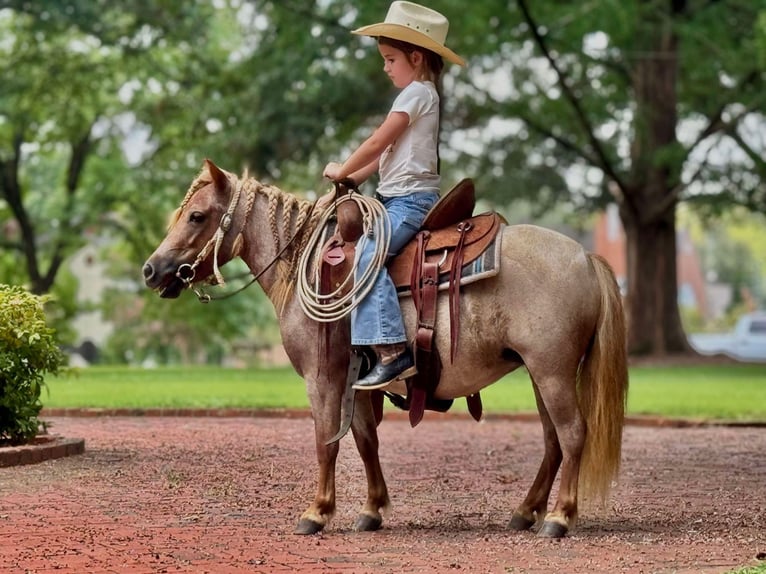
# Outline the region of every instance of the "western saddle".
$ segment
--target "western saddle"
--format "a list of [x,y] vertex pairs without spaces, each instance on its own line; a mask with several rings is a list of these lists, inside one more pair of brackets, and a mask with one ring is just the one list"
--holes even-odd
[[[420,230],[404,249],[387,263],[389,274],[399,290],[408,288],[416,309],[418,322],[413,348],[418,374],[407,380],[407,398],[385,392],[394,405],[409,412],[411,426],[418,425],[425,409],[444,412],[451,407],[453,400],[436,400],[433,395],[439,382],[442,367],[440,357],[434,344],[440,278],[447,276],[450,325],[450,362],[454,361],[458,350],[461,270],[479,257],[491,245],[505,221],[498,213],[489,212],[474,216],[475,192],[472,180],[464,179],[438,201],[426,216]],[[361,213],[355,203],[350,200],[337,204],[337,227],[335,232],[325,243],[321,251],[320,290],[323,294],[329,293],[353,271],[355,243],[362,233]],[[480,396],[476,394],[466,397],[469,411],[475,420],[481,419],[482,407]],[[339,194],[352,193],[356,190],[349,186],[337,186]]]

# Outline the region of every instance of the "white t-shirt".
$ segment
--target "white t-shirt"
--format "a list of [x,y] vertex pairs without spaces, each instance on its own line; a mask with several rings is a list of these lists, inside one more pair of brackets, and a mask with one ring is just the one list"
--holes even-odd
[[406,195],[418,191],[430,191],[439,193],[440,177],[437,172],[437,145],[439,118],[439,97],[433,82],[413,81],[400,92],[393,104],[390,112],[405,112],[409,118],[409,126],[399,138],[381,154],[379,165],[380,182],[377,190],[380,195],[389,197]]

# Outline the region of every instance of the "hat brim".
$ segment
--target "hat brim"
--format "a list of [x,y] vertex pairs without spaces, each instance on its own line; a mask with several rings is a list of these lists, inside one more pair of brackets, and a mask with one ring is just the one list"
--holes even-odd
[[436,42],[428,36],[422,33],[402,25],[386,23],[380,23],[362,27],[352,31],[353,34],[374,37],[385,37],[410,43],[417,46],[428,49],[440,55],[449,61],[464,67],[466,62],[454,52],[445,46]]

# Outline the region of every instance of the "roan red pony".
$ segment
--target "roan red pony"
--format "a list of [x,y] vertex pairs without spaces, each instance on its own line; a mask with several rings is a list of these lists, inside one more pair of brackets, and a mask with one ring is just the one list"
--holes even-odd
[[[532,487],[510,519],[510,529],[527,530],[540,521],[539,535],[559,538],[574,526],[578,510],[578,493],[587,500],[603,501],[618,473],[628,382],[624,316],[620,294],[613,272],[601,257],[586,252],[578,243],[555,232],[531,225],[505,226],[501,232],[500,267],[497,275],[463,287],[460,303],[461,321],[458,356],[451,363],[447,303],[438,305],[436,347],[447,351],[435,397],[445,399],[470,396],[523,365],[529,372],[544,433],[545,453]],[[275,307],[285,349],[295,369],[306,381],[315,427],[315,441],[319,467],[317,495],[298,521],[296,533],[311,534],[322,530],[333,515],[336,503],[335,472],[338,442],[326,444],[339,428],[349,352],[320,353],[318,345],[305,343],[327,336],[330,349],[350,349],[349,324],[345,319],[331,324],[326,335],[323,325],[306,317],[294,292],[300,256],[321,216],[313,211],[314,204],[247,177],[239,178],[208,161],[190,187],[165,238],[143,267],[145,283],[165,298],[176,298],[182,290],[213,275],[220,279],[219,266],[238,256],[246,263]],[[379,459],[377,426],[383,394],[374,391],[356,393],[351,430],[365,467],[368,487],[367,499],[356,522],[356,530],[377,530],[382,524],[381,512],[390,502]],[[409,336],[415,328],[415,311],[410,297],[400,300]],[[550,493],[558,470],[561,474],[558,496],[552,509],[547,510]]]

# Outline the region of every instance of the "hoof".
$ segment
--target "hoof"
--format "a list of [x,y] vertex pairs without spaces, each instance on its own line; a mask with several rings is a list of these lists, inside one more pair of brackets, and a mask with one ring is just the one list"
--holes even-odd
[[376,531],[382,527],[382,518],[373,516],[366,514],[360,514],[354,525],[354,530],[358,532]]
[[531,520],[519,514],[514,514],[509,524],[509,529],[517,531],[525,531],[530,529],[534,526],[535,522],[534,520]]
[[293,534],[302,535],[312,535],[317,533],[323,530],[324,525],[309,519],[301,519],[298,524]]
[[546,538],[556,538],[556,539],[564,537],[566,535],[568,528],[556,522],[549,521],[545,521],[542,526],[539,532],[538,531],[538,536]]

